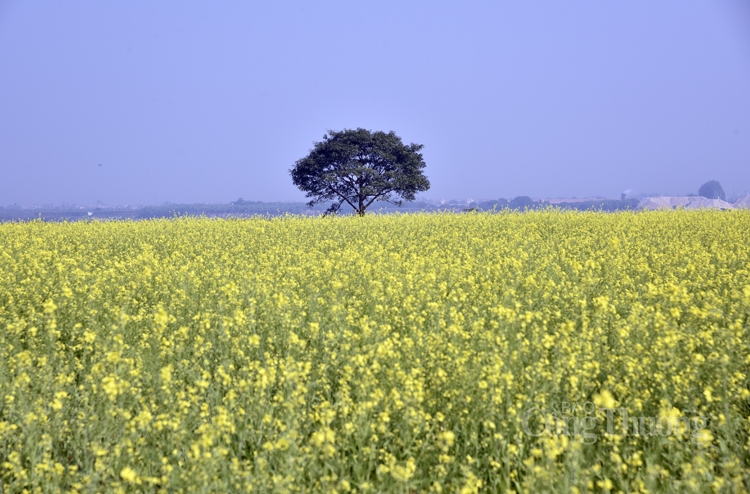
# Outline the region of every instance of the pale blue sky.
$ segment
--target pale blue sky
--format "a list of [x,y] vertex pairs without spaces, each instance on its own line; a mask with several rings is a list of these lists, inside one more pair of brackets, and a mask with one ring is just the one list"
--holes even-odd
[[89,204],[101,198],[105,203],[226,202],[241,197],[252,200],[304,200],[292,184],[287,170],[329,129],[357,128],[394,131],[407,142],[423,143],[431,198],[543,197],[600,195],[617,198],[622,190],[681,194],[696,191],[705,180],[719,179],[728,192],[750,189],[750,2],[743,0],[424,2],[193,2],[0,0],[0,205],[69,202]]

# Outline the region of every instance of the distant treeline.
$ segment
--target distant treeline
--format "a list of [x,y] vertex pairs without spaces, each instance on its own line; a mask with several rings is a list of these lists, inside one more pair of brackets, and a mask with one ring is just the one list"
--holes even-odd
[[633,210],[638,208],[639,200],[634,198],[621,200],[600,199],[570,202],[563,202],[552,204],[545,201],[533,201],[529,196],[519,196],[509,201],[502,198],[495,201],[486,201],[475,204],[471,203],[470,207],[480,211],[486,211],[507,209],[538,209],[542,208],[555,207],[563,209],[572,209],[582,211],[596,211],[613,212],[627,210]]
[[202,215],[214,217],[233,216],[243,217],[248,216],[267,215],[274,216],[288,214],[320,214],[324,210],[320,208],[310,209],[305,203],[289,202],[275,202],[245,201],[240,199],[229,204],[189,204],[153,206],[147,206],[140,209],[138,219],[157,218],[164,218],[187,215],[192,216],[198,216]]
[[177,216],[193,216],[224,217],[235,216],[240,217],[259,216],[275,216],[287,214],[322,214],[323,208],[316,208],[312,210],[303,203],[289,202],[265,202],[242,201],[241,203],[219,204],[167,204],[155,206],[146,206],[137,208],[99,207],[87,209],[58,207],[54,208],[0,208],[0,221],[27,221],[37,219],[41,219],[45,221],[74,221],[90,219],[116,219],[120,220],[131,219],[135,220],[157,218],[169,218]]
[[[328,204],[320,204],[310,209],[305,203],[293,202],[272,202],[246,201],[241,198],[228,204],[168,204],[136,208],[100,207],[85,209],[74,207],[48,207],[38,208],[0,207],[0,222],[17,221],[28,221],[38,219],[46,221],[77,221],[91,219],[137,220],[155,218],[169,218],[179,216],[235,217],[295,215],[322,215]],[[564,209],[589,210],[599,210],[607,212],[637,209],[638,199],[612,200],[596,200],[577,202],[565,202],[552,205],[546,202],[534,201],[526,196],[520,196],[510,200],[502,199],[464,204],[439,204],[417,201],[404,203],[401,207],[387,203],[376,203],[368,211],[374,213],[396,213],[449,211],[453,212],[518,210],[557,207]],[[352,213],[352,207],[342,207],[340,214]]]

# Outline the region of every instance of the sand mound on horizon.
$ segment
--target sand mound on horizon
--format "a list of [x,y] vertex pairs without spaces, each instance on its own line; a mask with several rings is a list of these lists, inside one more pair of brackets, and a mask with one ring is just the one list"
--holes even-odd
[[720,199],[710,199],[699,196],[688,196],[678,197],[663,196],[661,197],[651,197],[643,199],[639,204],[639,208],[644,209],[674,209],[682,207],[688,209],[699,209],[703,208],[724,209],[735,209],[733,205]]

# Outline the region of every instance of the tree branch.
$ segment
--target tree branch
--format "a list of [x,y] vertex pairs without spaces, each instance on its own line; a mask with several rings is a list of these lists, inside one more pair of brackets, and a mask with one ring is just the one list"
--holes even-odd
[[350,205],[354,210],[359,212],[357,207],[354,206],[344,195],[340,193],[330,185],[328,185],[328,187],[333,193],[337,195],[344,201]]
[[376,200],[380,197],[391,192],[393,190],[391,189],[385,189],[380,193],[376,195],[365,205],[365,209],[368,207]]

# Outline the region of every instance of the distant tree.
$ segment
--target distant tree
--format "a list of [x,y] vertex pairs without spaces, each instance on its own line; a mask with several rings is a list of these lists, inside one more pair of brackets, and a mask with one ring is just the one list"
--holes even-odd
[[371,131],[360,128],[354,130],[330,131],[324,136],[322,142],[316,142],[312,151],[305,158],[298,160],[290,171],[294,185],[312,199],[307,205],[311,207],[318,203],[333,201],[326,213],[335,213],[345,204],[351,206],[356,214],[363,216],[367,208],[375,201],[383,201],[400,206],[404,200],[413,202],[415,193],[428,190],[430,185],[422,170],[426,166],[420,151],[424,145],[414,144],[404,145],[401,139],[393,132]]
[[479,210],[486,211],[497,210],[501,210],[508,207],[508,202],[505,198],[501,198],[497,200],[485,201],[478,204],[477,207]]
[[710,199],[718,199],[725,200],[726,198],[725,193],[720,183],[716,180],[712,180],[705,183],[699,188],[698,195]]
[[508,207],[511,209],[517,209],[532,208],[536,203],[528,196],[517,196],[508,203]]

